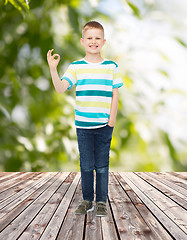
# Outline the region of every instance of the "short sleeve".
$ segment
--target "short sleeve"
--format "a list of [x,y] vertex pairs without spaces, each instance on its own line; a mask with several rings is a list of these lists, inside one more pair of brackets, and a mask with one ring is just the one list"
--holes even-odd
[[123,86],[123,82],[121,76],[120,71],[118,66],[116,66],[113,72],[113,90],[115,88],[119,88]]
[[62,81],[64,79],[68,81],[70,85],[67,89],[69,90],[77,81],[77,78],[75,69],[73,64],[70,64],[68,68],[64,74],[61,78]]

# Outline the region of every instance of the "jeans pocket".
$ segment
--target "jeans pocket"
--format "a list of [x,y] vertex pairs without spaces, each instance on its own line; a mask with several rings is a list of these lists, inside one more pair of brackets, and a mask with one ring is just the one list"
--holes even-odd
[[108,128],[113,129],[115,127],[112,127],[107,124]]

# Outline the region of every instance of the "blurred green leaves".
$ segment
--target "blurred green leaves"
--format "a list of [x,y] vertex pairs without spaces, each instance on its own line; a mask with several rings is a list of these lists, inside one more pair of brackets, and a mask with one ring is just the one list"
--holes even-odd
[[5,0],[5,3],[3,4],[7,5],[9,3],[13,5],[19,12],[23,14],[23,15],[29,11],[29,1],[27,0]]
[[[74,117],[73,98],[65,95],[61,96],[56,93],[53,88],[46,59],[46,54],[48,49],[55,46],[55,38],[51,32],[52,24],[50,16],[51,4],[46,2],[43,6],[43,1],[31,2],[29,11],[29,6],[23,1],[9,1],[4,4],[2,8],[3,13],[0,22],[0,33],[1,37],[0,46],[1,57],[0,76],[0,122],[1,126],[0,139],[0,171],[50,171],[63,170],[62,163],[67,161],[73,161],[76,166],[77,156],[77,147],[75,143],[75,133],[73,131]],[[72,10],[70,16],[75,18],[71,25],[78,23],[76,12]],[[64,2],[53,2],[55,7],[62,7]],[[72,145],[67,143],[67,139],[74,141]],[[69,1],[75,8],[75,1]],[[70,61],[75,60],[70,57]],[[67,4],[63,6],[67,8]],[[68,144],[72,147],[67,147]]]
[[76,10],[76,8],[75,8],[70,5],[68,7],[68,14],[70,23],[74,31],[79,34],[80,32],[79,20],[79,16]]
[[138,17],[139,19],[141,15],[140,16],[140,12],[137,6],[130,1],[129,0],[125,0],[129,6],[132,10],[134,15]]
[[[6,1],[2,8],[2,15],[0,21],[0,53],[1,57],[0,74],[0,123],[1,127],[0,136],[0,171],[55,171],[66,170],[71,166],[74,170],[78,169],[79,163],[78,151],[74,123],[74,106],[75,102],[74,98],[75,94],[73,91],[60,95],[54,91],[46,58],[47,51],[52,48],[63,57],[58,67],[59,75],[61,75],[69,63],[81,56],[84,53],[79,44],[75,44],[75,39],[79,40],[81,36],[80,23],[85,23],[88,17],[76,10],[82,1],[75,0],[67,1],[46,1],[40,0],[36,1],[30,1],[28,6],[25,1]],[[60,11],[63,15],[59,22],[66,26],[68,31],[62,35],[63,45],[60,41],[56,41],[56,33],[53,31],[63,32],[63,28],[59,29],[53,21],[56,17],[54,18],[55,11]]]

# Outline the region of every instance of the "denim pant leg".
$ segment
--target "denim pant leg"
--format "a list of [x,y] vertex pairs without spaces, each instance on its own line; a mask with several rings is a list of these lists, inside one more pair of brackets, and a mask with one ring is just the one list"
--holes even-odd
[[79,150],[80,156],[81,179],[82,192],[83,198],[84,200],[93,201],[94,199],[94,151],[94,134],[93,130],[87,129],[81,129],[77,128],[77,137]]
[[97,133],[95,139],[95,160],[96,180],[96,202],[102,201],[106,203],[108,194],[108,186],[109,166],[109,158],[110,146],[112,137],[113,127],[109,127],[108,125],[104,127],[97,130]]

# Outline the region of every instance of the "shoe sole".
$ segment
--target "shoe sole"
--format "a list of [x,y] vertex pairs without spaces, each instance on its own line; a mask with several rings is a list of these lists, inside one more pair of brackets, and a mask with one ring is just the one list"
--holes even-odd
[[94,206],[88,210],[87,209],[87,213],[93,211],[94,210]]
[[98,215],[100,214],[96,215],[96,217],[106,217],[108,215],[100,215],[102,214]]

